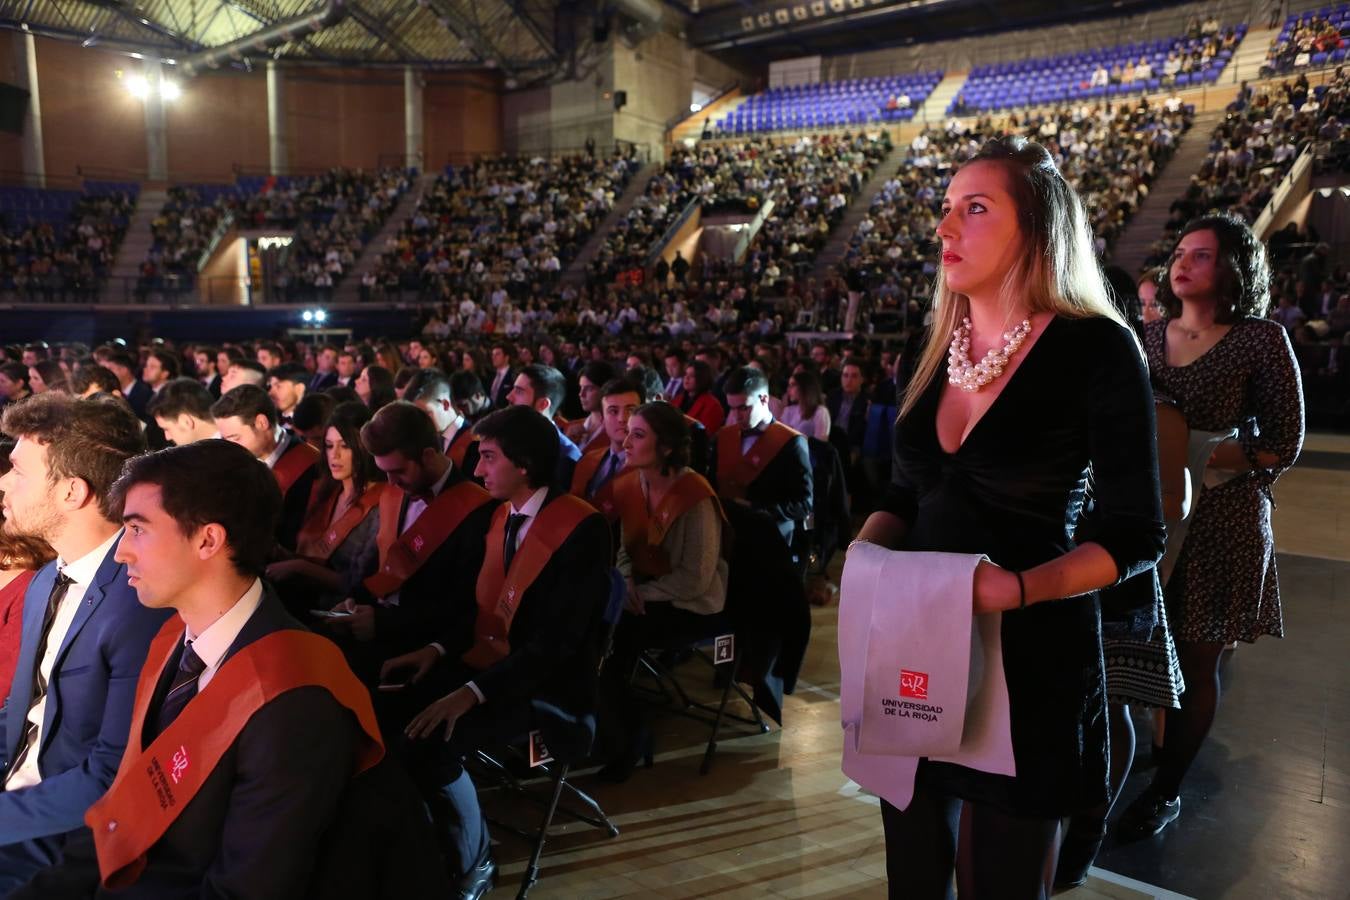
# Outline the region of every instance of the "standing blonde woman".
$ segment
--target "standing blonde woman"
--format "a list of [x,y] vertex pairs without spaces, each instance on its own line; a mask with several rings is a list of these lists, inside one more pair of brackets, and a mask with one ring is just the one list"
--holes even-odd
[[[937,233],[943,247],[933,327],[903,401],[895,431],[893,481],[879,511],[871,515],[858,537],[898,550],[988,554],[991,560],[975,570],[974,613],[1003,612],[1002,637],[1016,777],[990,774],[925,759],[919,763],[913,800],[904,811],[882,802],[892,897],[949,897],[960,829],[971,835],[960,851],[977,897],[1041,898],[1059,817],[1101,804],[1107,797],[1107,734],[1098,591],[1157,563],[1164,543],[1156,454],[1153,400],[1140,347],[1106,296],[1083,206],[1042,146],[1014,137],[990,142],[955,174],[948,188]],[[1098,509],[1094,540],[1077,545],[1071,537],[1082,505],[1090,467]],[[961,828],[963,800],[971,821]]]

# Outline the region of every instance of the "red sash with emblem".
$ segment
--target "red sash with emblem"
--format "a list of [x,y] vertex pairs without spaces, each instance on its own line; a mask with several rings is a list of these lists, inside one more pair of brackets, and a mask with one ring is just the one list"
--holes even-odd
[[377,543],[379,551],[379,570],[362,582],[374,597],[384,597],[399,590],[404,582],[416,572],[472,512],[491,500],[491,496],[481,487],[471,481],[461,481],[436,496],[412,525],[400,535],[398,531],[405,492],[392,487],[385,490],[379,505],[380,522]]
[[607,445],[597,450],[590,450],[583,455],[574,468],[570,494],[589,502],[612,523],[618,519],[618,510],[614,500],[614,484],[625,471],[621,470],[602,486],[593,497],[587,495],[588,487],[598,471],[608,449]]
[[368,485],[363,495],[336,520],[331,520],[341,492],[336,490],[326,503],[312,506],[304,525],[298,535],[297,544],[297,555],[321,563],[326,563],[337,548],[380,502],[387,485],[383,483],[373,483]]
[[303,441],[297,441],[281,456],[272,469],[283,497],[303,474],[317,462],[320,457],[319,451]]
[[638,472],[631,471],[614,480],[614,493],[622,522],[622,535],[625,548],[633,564],[634,573],[648,577],[659,577],[670,573],[672,569],[668,555],[661,545],[669,530],[677,520],[705,498],[712,498],[720,517],[726,522],[720,502],[709,482],[696,472],[688,471],[672,486],[654,512],[649,513]]
[[543,570],[551,558],[586,517],[595,514],[596,510],[582,499],[566,494],[557,497],[542,508],[515,552],[509,573],[504,568],[505,525],[511,504],[502,504],[495,513],[488,533],[485,557],[476,585],[477,613],[473,646],[461,657],[466,664],[476,671],[485,670],[510,654],[508,638],[512,621],[524,594]]
[[742,455],[742,436],[739,427],[726,426],[717,433],[717,467],[718,487],[722,497],[731,500],[745,499],[749,486],[793,438],[799,436],[799,432],[774,420],[750,447],[748,452]]
[[197,696],[188,702],[176,719],[147,747],[141,747],[144,725],[159,678],[176,651],[185,627],[176,615],[167,621],[152,643],[138,680],[128,744],[114,781],[104,796],[87,811],[84,820],[93,833],[103,887],[116,891],[134,884],[146,867],[146,854],[177,819],[256,712],[281,694],[301,687],[320,686],[354,714],[363,733],[354,775],[366,770],[381,760],[384,750],[369,693],[345,663],[342,653],[330,640],[300,629],[272,632],[231,655]]

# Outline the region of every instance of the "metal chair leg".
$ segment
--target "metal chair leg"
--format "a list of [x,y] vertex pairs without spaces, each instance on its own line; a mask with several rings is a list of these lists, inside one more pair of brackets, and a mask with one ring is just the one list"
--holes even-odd
[[725,711],[732,687],[736,682],[740,667],[740,661],[739,657],[732,663],[732,670],[723,690],[711,733],[699,771],[701,775],[707,775],[710,770],[717,743],[717,737],[724,717]]
[[555,774],[551,800],[539,829],[533,851],[522,878],[521,885],[517,894],[517,900],[525,900],[529,891],[539,879],[541,859],[549,828],[558,806],[564,783],[570,766],[563,763]]

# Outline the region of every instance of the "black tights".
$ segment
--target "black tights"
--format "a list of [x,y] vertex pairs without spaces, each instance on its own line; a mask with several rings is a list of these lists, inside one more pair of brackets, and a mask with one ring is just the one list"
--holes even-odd
[[[962,800],[918,783],[910,806],[903,812],[882,800],[883,823],[885,827],[889,897],[893,900],[945,900],[952,897],[952,881],[957,858],[958,832],[961,828]],[[1016,817],[978,803],[968,803],[965,808],[969,817],[969,844],[963,841],[960,850],[964,870],[966,855],[971,857],[969,868],[974,896],[982,900],[1040,900],[1046,896],[1044,873],[1058,827],[1059,820]]]
[[1163,757],[1153,782],[1153,791],[1169,800],[1178,795],[1182,781],[1197,755],[1214,721],[1220,697],[1219,663],[1226,644],[1219,642],[1179,642],[1177,648],[1185,686],[1180,709],[1167,709]]

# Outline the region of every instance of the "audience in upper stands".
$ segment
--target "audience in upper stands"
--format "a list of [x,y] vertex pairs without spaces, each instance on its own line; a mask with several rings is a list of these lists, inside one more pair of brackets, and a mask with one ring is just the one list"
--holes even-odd
[[139,189],[134,185],[87,182],[84,192],[30,188],[0,188],[0,297],[10,293],[17,299],[31,301],[92,301],[110,269],[129,223]]

